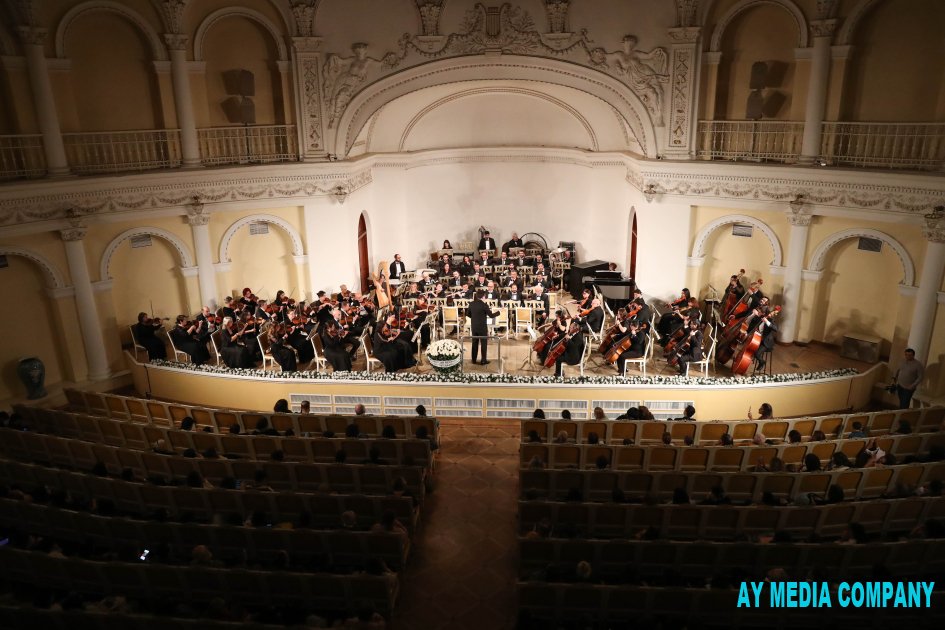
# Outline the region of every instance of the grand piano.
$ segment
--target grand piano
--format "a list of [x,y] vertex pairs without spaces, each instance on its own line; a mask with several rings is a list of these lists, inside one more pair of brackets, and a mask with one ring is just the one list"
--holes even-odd
[[[624,279],[618,271],[608,271],[609,263],[601,260],[596,260],[572,265],[571,269],[570,286],[588,288],[596,286],[612,311],[623,306],[632,299],[632,294],[636,285],[633,279]],[[576,292],[572,289],[571,293],[577,297]]]

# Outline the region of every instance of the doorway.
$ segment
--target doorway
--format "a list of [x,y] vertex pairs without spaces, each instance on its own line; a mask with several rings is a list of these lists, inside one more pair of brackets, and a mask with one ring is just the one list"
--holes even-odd
[[357,244],[359,256],[360,282],[360,290],[362,294],[366,294],[369,289],[369,280],[370,274],[367,232],[364,214],[362,213],[359,218]]

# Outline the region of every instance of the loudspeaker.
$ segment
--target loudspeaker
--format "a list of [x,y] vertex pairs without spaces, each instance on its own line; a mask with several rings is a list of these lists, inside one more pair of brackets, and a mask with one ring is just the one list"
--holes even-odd
[[746,113],[745,118],[748,120],[758,120],[762,118],[764,108],[765,100],[761,89],[753,89],[749,94],[746,105]]
[[255,106],[252,99],[239,96],[231,96],[224,101],[221,106],[228,121],[233,124],[239,124],[250,125],[255,124]]
[[247,97],[255,96],[255,82],[253,73],[243,68],[224,72],[223,75],[225,88],[228,95],[237,95]]
[[749,86],[751,90],[761,90],[768,87],[767,79],[768,81],[769,66],[767,62],[760,61],[754,63],[751,68],[750,79],[750,84]]

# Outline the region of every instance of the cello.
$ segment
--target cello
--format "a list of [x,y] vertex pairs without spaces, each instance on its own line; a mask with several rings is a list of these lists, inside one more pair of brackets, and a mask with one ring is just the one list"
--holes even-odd
[[[640,331],[646,332],[648,324],[644,322],[638,327],[632,324],[630,326],[630,332],[625,336],[610,347],[604,358],[611,364],[616,364],[621,355],[632,347],[635,332]],[[637,331],[632,330],[636,327]]]
[[741,316],[752,307],[751,304],[752,298],[756,292],[760,291],[760,288],[763,283],[763,279],[759,278],[758,280],[750,285],[750,290],[744,293],[742,297],[737,302],[730,313],[727,315],[725,324],[727,328],[733,321]]
[[544,368],[549,368],[555,366],[556,362],[566,352],[570,339],[576,334],[581,334],[579,329],[578,332],[565,334],[549,351],[543,364]]
[[689,332],[686,338],[667,358],[668,365],[672,367],[678,367],[681,356],[690,350],[693,338],[697,332],[704,332],[706,324],[700,323],[699,327],[694,329],[688,328]]
[[717,351],[716,359],[718,364],[723,365],[733,358],[738,351],[738,345],[745,343],[750,336],[753,326],[752,322],[757,318],[765,316],[764,310],[767,305],[767,298],[762,298],[762,301],[755,307],[751,313],[744,317],[738,325],[733,322],[727,326],[724,336],[720,339]]
[[761,321],[755,328],[751,335],[744,343],[740,349],[735,352],[733,360],[732,369],[733,374],[738,375],[743,375],[747,373],[748,369],[753,363],[755,355],[760,347],[762,341],[764,329],[770,318],[777,316],[781,312],[782,306],[776,306],[771,312],[763,316]]

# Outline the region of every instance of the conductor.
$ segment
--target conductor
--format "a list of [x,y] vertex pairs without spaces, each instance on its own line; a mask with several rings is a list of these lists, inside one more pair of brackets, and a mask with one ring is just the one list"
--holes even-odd
[[487,320],[488,317],[497,317],[500,312],[492,312],[488,306],[483,300],[484,292],[480,290],[476,292],[474,300],[469,306],[467,312],[471,320],[472,344],[472,361],[474,364],[478,363],[477,359],[480,343],[481,341],[482,355],[482,360],[480,365],[485,365],[489,363],[487,356],[487,337],[488,333]]

